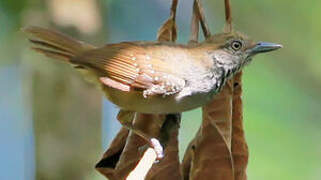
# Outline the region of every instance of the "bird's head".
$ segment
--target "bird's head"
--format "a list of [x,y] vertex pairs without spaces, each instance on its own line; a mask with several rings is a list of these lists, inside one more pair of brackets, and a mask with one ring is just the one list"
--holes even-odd
[[206,47],[207,51],[212,58],[216,66],[223,67],[228,70],[238,71],[252,60],[253,56],[257,54],[273,51],[278,49],[282,47],[282,45],[273,43],[263,42],[256,42],[250,39],[246,36],[238,32],[233,32],[229,33],[222,33],[214,35],[203,43]]

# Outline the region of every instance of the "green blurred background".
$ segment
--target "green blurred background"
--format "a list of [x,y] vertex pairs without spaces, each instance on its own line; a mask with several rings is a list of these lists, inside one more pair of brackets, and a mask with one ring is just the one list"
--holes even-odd
[[[105,179],[94,170],[95,163],[99,160],[103,152],[119,127],[115,119],[116,108],[102,98],[102,94],[82,79],[80,75],[65,64],[48,59],[29,50],[26,38],[20,31],[21,26],[34,25],[56,28],[76,37],[98,45],[115,42],[137,40],[154,40],[159,27],[168,17],[171,0],[13,0],[0,0],[0,158],[0,180],[63,179]],[[321,180],[321,24],[320,17],[321,1],[311,0],[304,1],[278,0],[261,1],[251,0],[241,1],[231,0],[233,11],[233,21],[236,29],[249,35],[254,39],[274,42],[283,44],[284,48],[276,52],[258,56],[250,66],[246,68],[244,75],[244,115],[246,136],[250,152],[250,159],[248,169],[249,180],[289,179],[294,180]],[[184,113],[180,135],[181,156],[186,146],[198,129],[201,120],[200,109]],[[213,32],[221,32],[224,22],[223,0],[203,0],[207,19]],[[189,21],[192,9],[192,0],[181,0],[178,10],[179,43],[186,43],[189,35]]]

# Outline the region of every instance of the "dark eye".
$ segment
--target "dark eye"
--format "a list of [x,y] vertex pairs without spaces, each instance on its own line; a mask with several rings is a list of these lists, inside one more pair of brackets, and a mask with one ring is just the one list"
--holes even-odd
[[242,47],[242,42],[237,40],[235,42],[234,40],[231,44],[232,49],[236,51],[241,49]]

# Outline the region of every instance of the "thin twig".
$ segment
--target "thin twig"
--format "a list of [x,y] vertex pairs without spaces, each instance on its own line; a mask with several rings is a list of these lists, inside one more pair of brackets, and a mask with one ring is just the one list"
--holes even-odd
[[193,11],[191,25],[191,33],[189,43],[196,43],[198,42],[199,28],[199,23],[200,23],[205,39],[208,39],[211,35],[211,33],[204,16],[204,11],[201,4],[200,0],[194,0],[193,7]]
[[176,18],[176,13],[178,2],[178,0],[173,0],[172,3],[171,8],[170,12],[171,10],[170,14],[170,18],[171,16],[175,22]]
[[202,28],[205,39],[208,39],[211,35],[209,28],[205,20],[204,11],[201,3],[200,0],[196,0],[198,12],[199,20],[200,20],[200,24]]
[[148,172],[151,168],[157,157],[156,153],[155,153],[154,149],[150,148],[148,148],[145,152],[143,156],[140,161],[135,168],[135,169],[132,170],[126,179],[127,180],[144,180]]
[[191,27],[190,31],[191,31],[189,42],[190,43],[196,43],[198,42],[199,28],[199,17],[197,11],[198,13],[198,9],[197,2],[198,1],[194,0],[193,6],[193,10],[191,23]]
[[228,32],[232,32],[232,14],[231,9],[230,0],[224,0],[225,4],[225,19],[226,23],[225,26],[225,30],[223,31]]

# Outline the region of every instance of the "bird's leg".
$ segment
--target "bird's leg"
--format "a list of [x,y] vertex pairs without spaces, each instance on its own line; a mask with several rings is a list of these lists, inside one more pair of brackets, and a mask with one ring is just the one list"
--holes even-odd
[[163,148],[159,140],[155,137],[150,135],[146,132],[144,131],[140,128],[133,125],[133,122],[139,118],[138,116],[137,118],[137,112],[122,110],[120,110],[117,116],[117,118],[122,125],[136,134],[146,140],[149,144],[154,150],[157,156],[157,159],[161,159],[164,157]]
[[[179,113],[177,114],[166,114],[166,116],[164,117],[162,117],[162,125],[159,131],[158,139],[155,138],[151,139],[153,141],[154,145],[151,145],[154,149],[156,152],[161,153],[159,152],[165,150],[166,147],[174,130],[179,128],[180,124],[181,114]],[[145,146],[146,147],[141,147],[144,149],[147,147]],[[157,158],[158,160],[161,158]],[[157,117],[156,118],[157,120]]]

